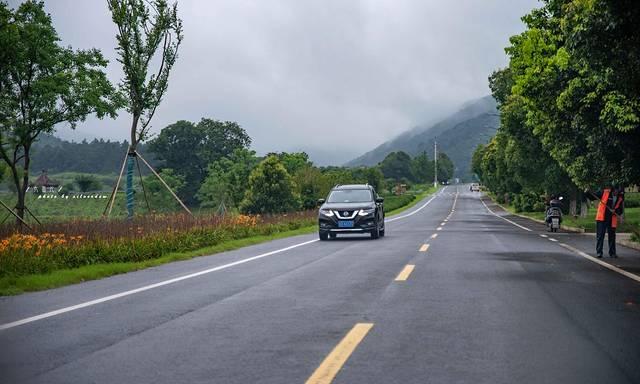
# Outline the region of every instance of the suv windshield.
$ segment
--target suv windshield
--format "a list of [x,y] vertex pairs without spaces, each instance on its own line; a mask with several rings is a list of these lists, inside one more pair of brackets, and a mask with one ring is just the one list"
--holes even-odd
[[349,203],[372,202],[372,194],[370,190],[366,189],[345,189],[343,190],[336,190],[332,191],[328,198],[327,203]]

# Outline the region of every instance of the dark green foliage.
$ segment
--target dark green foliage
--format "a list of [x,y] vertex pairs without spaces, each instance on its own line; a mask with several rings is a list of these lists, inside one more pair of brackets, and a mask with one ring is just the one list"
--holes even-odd
[[[304,152],[291,153],[285,152],[275,153],[273,155],[277,156],[279,160],[283,165],[287,171],[291,175],[295,175],[299,171],[304,168],[313,165],[309,160],[308,154]],[[273,154],[269,154],[268,156]]]
[[91,175],[78,175],[74,180],[75,185],[77,185],[79,191],[83,192],[96,191],[101,190],[102,186],[99,180],[95,176]]
[[419,183],[431,183],[434,179],[434,165],[432,161],[430,161],[426,151],[424,151],[412,159],[411,170],[414,180]]
[[103,71],[107,64],[101,53],[95,49],[74,51],[69,47],[62,47],[49,15],[44,12],[44,2],[26,1],[13,11],[4,3],[0,3],[0,124],[0,157],[9,167],[11,180],[18,195],[16,208],[19,216],[24,217],[24,203],[26,190],[28,186],[32,145],[40,135],[53,132],[58,124],[67,123],[73,128],[77,123],[85,120],[87,115],[95,113],[99,117],[109,116],[114,117],[120,101]]
[[245,197],[240,206],[240,211],[253,214],[278,213],[290,212],[299,209],[300,205],[299,197],[296,192],[296,187],[294,181],[276,155],[271,155],[264,160],[251,172]]
[[[152,212],[172,212],[178,209],[182,209],[177,201],[155,175],[147,175],[143,180],[146,191],[148,202]],[[158,172],[165,182],[176,194],[180,194],[185,185],[185,180],[183,176],[176,174],[171,168],[166,168]],[[138,188],[136,197],[139,201],[144,199],[142,188]]]
[[408,154],[402,151],[389,153],[379,165],[379,167],[385,178],[391,178],[397,180],[404,178],[413,179],[412,168],[412,159]]
[[196,201],[196,195],[207,174],[209,165],[231,155],[237,150],[248,149],[251,139],[243,128],[234,122],[224,122],[216,120],[203,118],[198,124],[187,121],[179,121],[162,129],[159,135],[149,143],[149,150],[153,152],[164,167],[171,168],[177,173],[185,177],[186,186],[182,189],[180,196],[193,205]]
[[389,195],[385,197],[384,206],[386,212],[390,212],[397,209],[407,205],[416,199],[416,195],[409,193],[401,195],[395,196],[397,195]]
[[[49,135],[44,135],[39,141],[34,143],[32,151],[32,169],[38,170],[45,169],[50,173],[71,172],[102,174],[115,174],[119,171],[129,144],[125,141],[121,142],[97,139],[91,141],[71,142],[59,139]],[[158,163],[153,153],[149,153],[146,145],[140,144],[138,150],[153,167]],[[150,173],[145,167],[141,167],[143,174]]]
[[582,188],[601,188],[605,180],[625,184],[638,184],[640,180],[640,77],[640,31],[637,27],[640,16],[640,7],[632,1],[595,0],[585,1],[561,1],[547,0],[541,9],[533,11],[523,19],[527,25],[527,30],[511,38],[507,53],[510,59],[508,67],[494,72],[489,79],[493,95],[499,103],[502,122],[497,134],[485,147],[478,147],[471,165],[482,181],[500,198],[511,196],[516,209],[523,211],[533,210],[533,196],[561,194],[573,201],[580,200]]
[[227,209],[238,208],[246,192],[250,174],[259,161],[254,152],[246,149],[236,149],[233,153],[209,164],[206,178],[200,187],[197,196],[203,207],[218,208],[222,203]]
[[437,164],[438,172],[437,177],[440,182],[449,180],[453,177],[455,169],[453,162],[449,158],[446,153],[442,152],[438,152],[438,159]]
[[516,212],[542,212],[545,210],[544,197],[532,192],[520,194],[514,196],[511,202],[515,208]]

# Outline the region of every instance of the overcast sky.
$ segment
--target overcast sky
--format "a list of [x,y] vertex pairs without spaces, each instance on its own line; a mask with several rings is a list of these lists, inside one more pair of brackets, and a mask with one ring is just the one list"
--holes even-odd
[[[253,148],[260,154],[272,151],[307,151],[318,164],[343,163],[414,126],[442,118],[466,101],[488,94],[487,77],[491,71],[506,64],[504,49],[510,36],[524,30],[520,17],[540,4],[532,0],[392,0],[381,1],[328,0],[178,0],[178,11],[184,25],[184,40],[169,82],[169,89],[152,122],[154,132],[179,119],[197,121],[204,117],[237,121],[253,137]],[[115,59],[115,31],[105,0],[45,0],[46,7],[64,44],[77,48],[99,48],[110,61],[107,74],[116,83],[122,73]],[[66,128],[59,129],[59,136],[74,139],[98,137],[122,140],[128,137],[130,118],[123,110],[116,120],[89,119],[73,132]]]

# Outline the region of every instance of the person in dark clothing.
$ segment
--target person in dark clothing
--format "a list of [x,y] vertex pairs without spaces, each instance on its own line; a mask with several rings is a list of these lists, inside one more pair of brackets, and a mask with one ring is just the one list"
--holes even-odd
[[605,233],[608,237],[609,255],[612,259],[617,257],[615,240],[616,236],[616,229],[619,222],[619,218],[624,214],[624,189],[618,188],[608,183],[606,188],[593,194],[588,194],[592,200],[598,199],[596,218],[596,251],[598,259],[603,257],[603,245]]

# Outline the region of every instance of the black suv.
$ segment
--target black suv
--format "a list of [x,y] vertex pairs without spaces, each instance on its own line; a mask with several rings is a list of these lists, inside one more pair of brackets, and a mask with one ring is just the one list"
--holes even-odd
[[330,192],[326,200],[320,198],[319,221],[319,234],[320,240],[326,240],[330,237],[335,238],[338,233],[370,233],[373,240],[385,235],[385,231],[383,198],[378,196],[373,187],[369,185],[336,185]]

